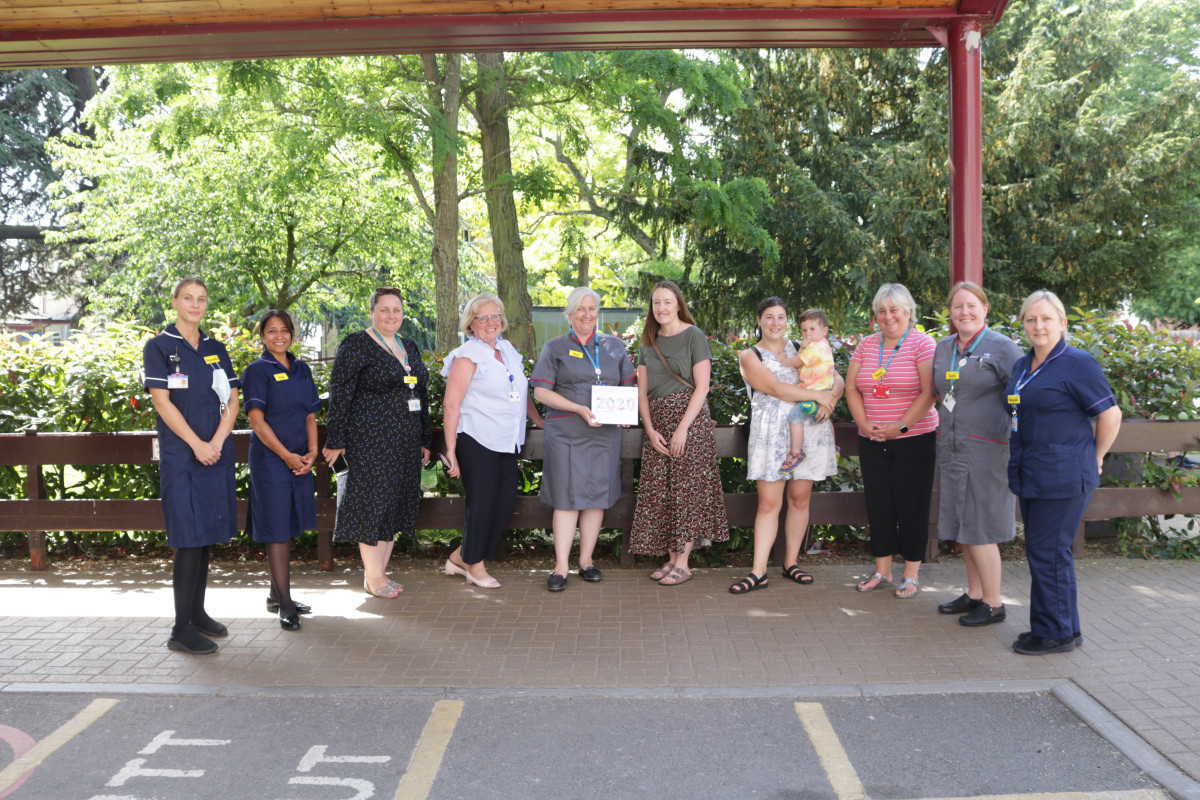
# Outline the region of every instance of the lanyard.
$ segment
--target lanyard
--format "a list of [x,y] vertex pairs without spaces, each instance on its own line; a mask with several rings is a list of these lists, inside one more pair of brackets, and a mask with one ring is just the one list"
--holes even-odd
[[[417,379],[410,379],[411,373],[411,367],[408,360],[406,349],[402,340],[397,333],[394,336],[404,357],[400,362],[402,367],[406,373],[405,382],[410,390],[410,402],[416,398]],[[388,351],[390,355],[392,352],[381,335],[372,325],[371,330]]]
[[878,364],[879,368],[873,375],[877,381],[881,381],[886,374],[888,368],[900,350],[912,328],[908,328],[895,346],[891,355],[888,359],[886,365],[883,363],[884,341],[884,334],[880,332],[880,344]]
[[[410,372],[410,366],[407,357],[407,352],[402,340],[397,333],[393,335],[400,346],[400,351],[403,355],[403,359],[399,359],[406,373]],[[389,353],[393,352],[392,351],[381,335],[372,325],[371,330]]]
[[577,342],[593,367],[596,377],[596,383],[599,385],[605,385],[601,378],[601,371],[599,355],[599,344],[597,335],[593,332],[592,339],[595,351],[595,357],[589,352],[586,346],[578,337],[573,329],[569,332],[572,339]]
[[[968,344],[968,348],[965,352],[959,351],[956,344],[955,351],[959,357],[957,367],[960,369],[966,365],[969,359],[982,340],[983,336],[987,329],[984,326],[972,339]],[[948,393],[953,395],[958,377],[950,380]],[[957,370],[953,370],[957,375]]]

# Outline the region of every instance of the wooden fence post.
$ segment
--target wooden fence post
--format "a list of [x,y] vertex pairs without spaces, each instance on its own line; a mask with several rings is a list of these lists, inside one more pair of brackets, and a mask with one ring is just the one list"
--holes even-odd
[[[46,544],[45,531],[30,531],[28,533],[30,556],[30,571],[45,571],[49,568],[48,554]],[[30,500],[39,500],[44,498],[45,490],[40,464],[25,465],[27,469],[26,484],[26,498]],[[37,436],[36,427],[25,431],[25,436]]]

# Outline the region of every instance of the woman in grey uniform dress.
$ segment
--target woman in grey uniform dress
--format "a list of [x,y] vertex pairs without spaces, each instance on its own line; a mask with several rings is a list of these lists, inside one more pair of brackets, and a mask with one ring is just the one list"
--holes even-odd
[[621,496],[620,469],[621,428],[599,424],[591,413],[591,386],[634,386],[636,381],[635,369],[620,338],[596,332],[600,295],[589,287],[577,287],[568,296],[565,314],[571,326],[569,332],[545,343],[531,377],[535,399],[552,409],[546,414],[544,463],[540,499],[554,508],[553,525],[556,564],[546,583],[549,591],[561,591],[566,588],[570,551],[577,526],[580,534],[579,574],[586,582],[602,581],[601,571],[592,563],[605,509],[614,505]]
[[1007,616],[1000,596],[1001,560],[998,545],[1015,537],[1015,499],[1008,488],[1009,418],[1005,390],[1014,366],[1023,353],[1014,341],[987,328],[988,301],[983,289],[973,282],[959,282],[952,288],[948,300],[949,316],[958,333],[937,343],[934,360],[934,391],[940,397],[937,457],[939,468],[939,539],[959,542],[963,546],[968,579],[967,591],[959,597],[938,607],[942,614],[960,614],[960,624],[973,627],[1001,621]]

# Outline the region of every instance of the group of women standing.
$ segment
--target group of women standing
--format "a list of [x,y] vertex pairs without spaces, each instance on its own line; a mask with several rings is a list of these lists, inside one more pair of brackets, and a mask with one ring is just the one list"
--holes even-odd
[[[831,391],[799,388],[786,303],[769,297],[757,308],[758,342],[738,356],[751,401],[747,470],[758,491],[752,572],[729,589],[740,595],[768,586],[767,564],[784,502],[788,503],[782,576],[805,585],[813,578],[798,566],[814,482],[837,473],[837,456],[830,414],[844,391],[857,428],[875,571],[856,585],[864,593],[892,585],[892,558],[900,554],[905,567],[893,594],[905,600],[919,593],[935,461],[940,463],[939,535],[964,546],[968,591],[938,609],[973,627],[1003,620],[998,543],[1012,538],[1015,524],[1011,492],[1020,499],[1032,577],[1031,628],[1013,644],[1017,652],[1036,655],[1072,649],[1081,641],[1070,546],[1121,416],[1099,366],[1092,357],[1065,344],[1066,317],[1060,301],[1048,291],[1032,294],[1020,310],[1030,353],[987,328],[987,297],[976,284],[960,283],[949,293],[948,308],[957,332],[938,344],[915,327],[916,303],[902,284],[884,284],[871,304],[879,331],[858,343],[844,381],[838,375]],[[584,286],[571,292],[565,313],[571,329],[546,343],[528,381],[519,354],[502,336],[508,324],[500,297],[483,292],[466,303],[459,325],[467,340],[444,359],[446,472],[463,480],[466,509],[463,542],[446,560],[445,571],[485,590],[501,586],[487,571],[514,506],[526,420],[546,429],[541,501],[552,507],[555,564],[546,584],[551,592],[566,589],[575,530],[580,536],[578,574],[587,583],[603,580],[592,558],[605,512],[620,499],[621,427],[599,424],[591,407],[592,386],[636,386],[644,432],[641,477],[630,544],[631,553],[669,556],[650,576],[667,587],[690,580],[689,560],[695,545],[729,538],[708,395],[713,371],[707,337],[697,328],[678,286],[665,280],[653,287],[636,370],[619,338],[598,332],[599,294]],[[231,440],[241,389],[251,424],[249,533],[266,546],[271,585],[267,603],[285,630],[299,630],[309,607],[290,597],[290,539],[316,524],[312,469],[318,455],[315,411],[320,404],[310,368],[290,352],[296,330],[286,311],[269,310],[258,323],[264,354],[238,379],[223,346],[200,331],[208,296],[202,281],[189,277],[176,286],[172,301],[177,321],[145,345],[145,382],[158,413],[161,491],[169,545],[176,549],[172,579],[176,613],[169,648],[193,654],[213,653],[227,629],[203,609],[210,548],[237,532]],[[421,467],[431,459],[428,374],[415,343],[398,335],[405,313],[399,291],[380,287],[370,297],[370,328],[348,335],[338,347],[331,376],[325,459],[339,475],[335,541],[358,543],[368,594],[394,599],[404,588],[387,575],[395,535],[416,532]],[[805,432],[806,459],[789,474],[778,470],[791,446],[788,413],[796,402],[816,403],[815,423]],[[533,399],[549,409],[544,423]]]

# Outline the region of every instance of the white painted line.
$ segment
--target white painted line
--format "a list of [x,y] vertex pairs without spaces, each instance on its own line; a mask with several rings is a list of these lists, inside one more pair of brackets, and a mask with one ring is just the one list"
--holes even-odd
[[147,755],[155,753],[164,746],[220,746],[230,744],[232,740],[200,739],[174,739],[175,730],[164,730],[153,739],[146,747],[139,751],[139,755]]
[[24,775],[41,764],[44,760],[101,717],[115,706],[119,701],[112,699],[100,698],[94,700],[74,717],[16,759],[0,772],[0,792],[8,789]]
[[391,756],[325,756],[327,745],[315,745],[303,756],[296,770],[302,772],[310,772],[318,763],[385,763],[391,760]]
[[436,703],[395,795],[395,800],[425,800],[435,780],[454,730],[463,710],[463,701],[445,700]]
[[868,795],[820,704],[796,702],[795,709],[812,743],[831,785],[839,800],[867,800]]
[[111,787],[123,786],[129,779],[139,777],[197,778],[204,776],[204,770],[189,770],[144,768],[147,759],[131,759],[105,785]]

